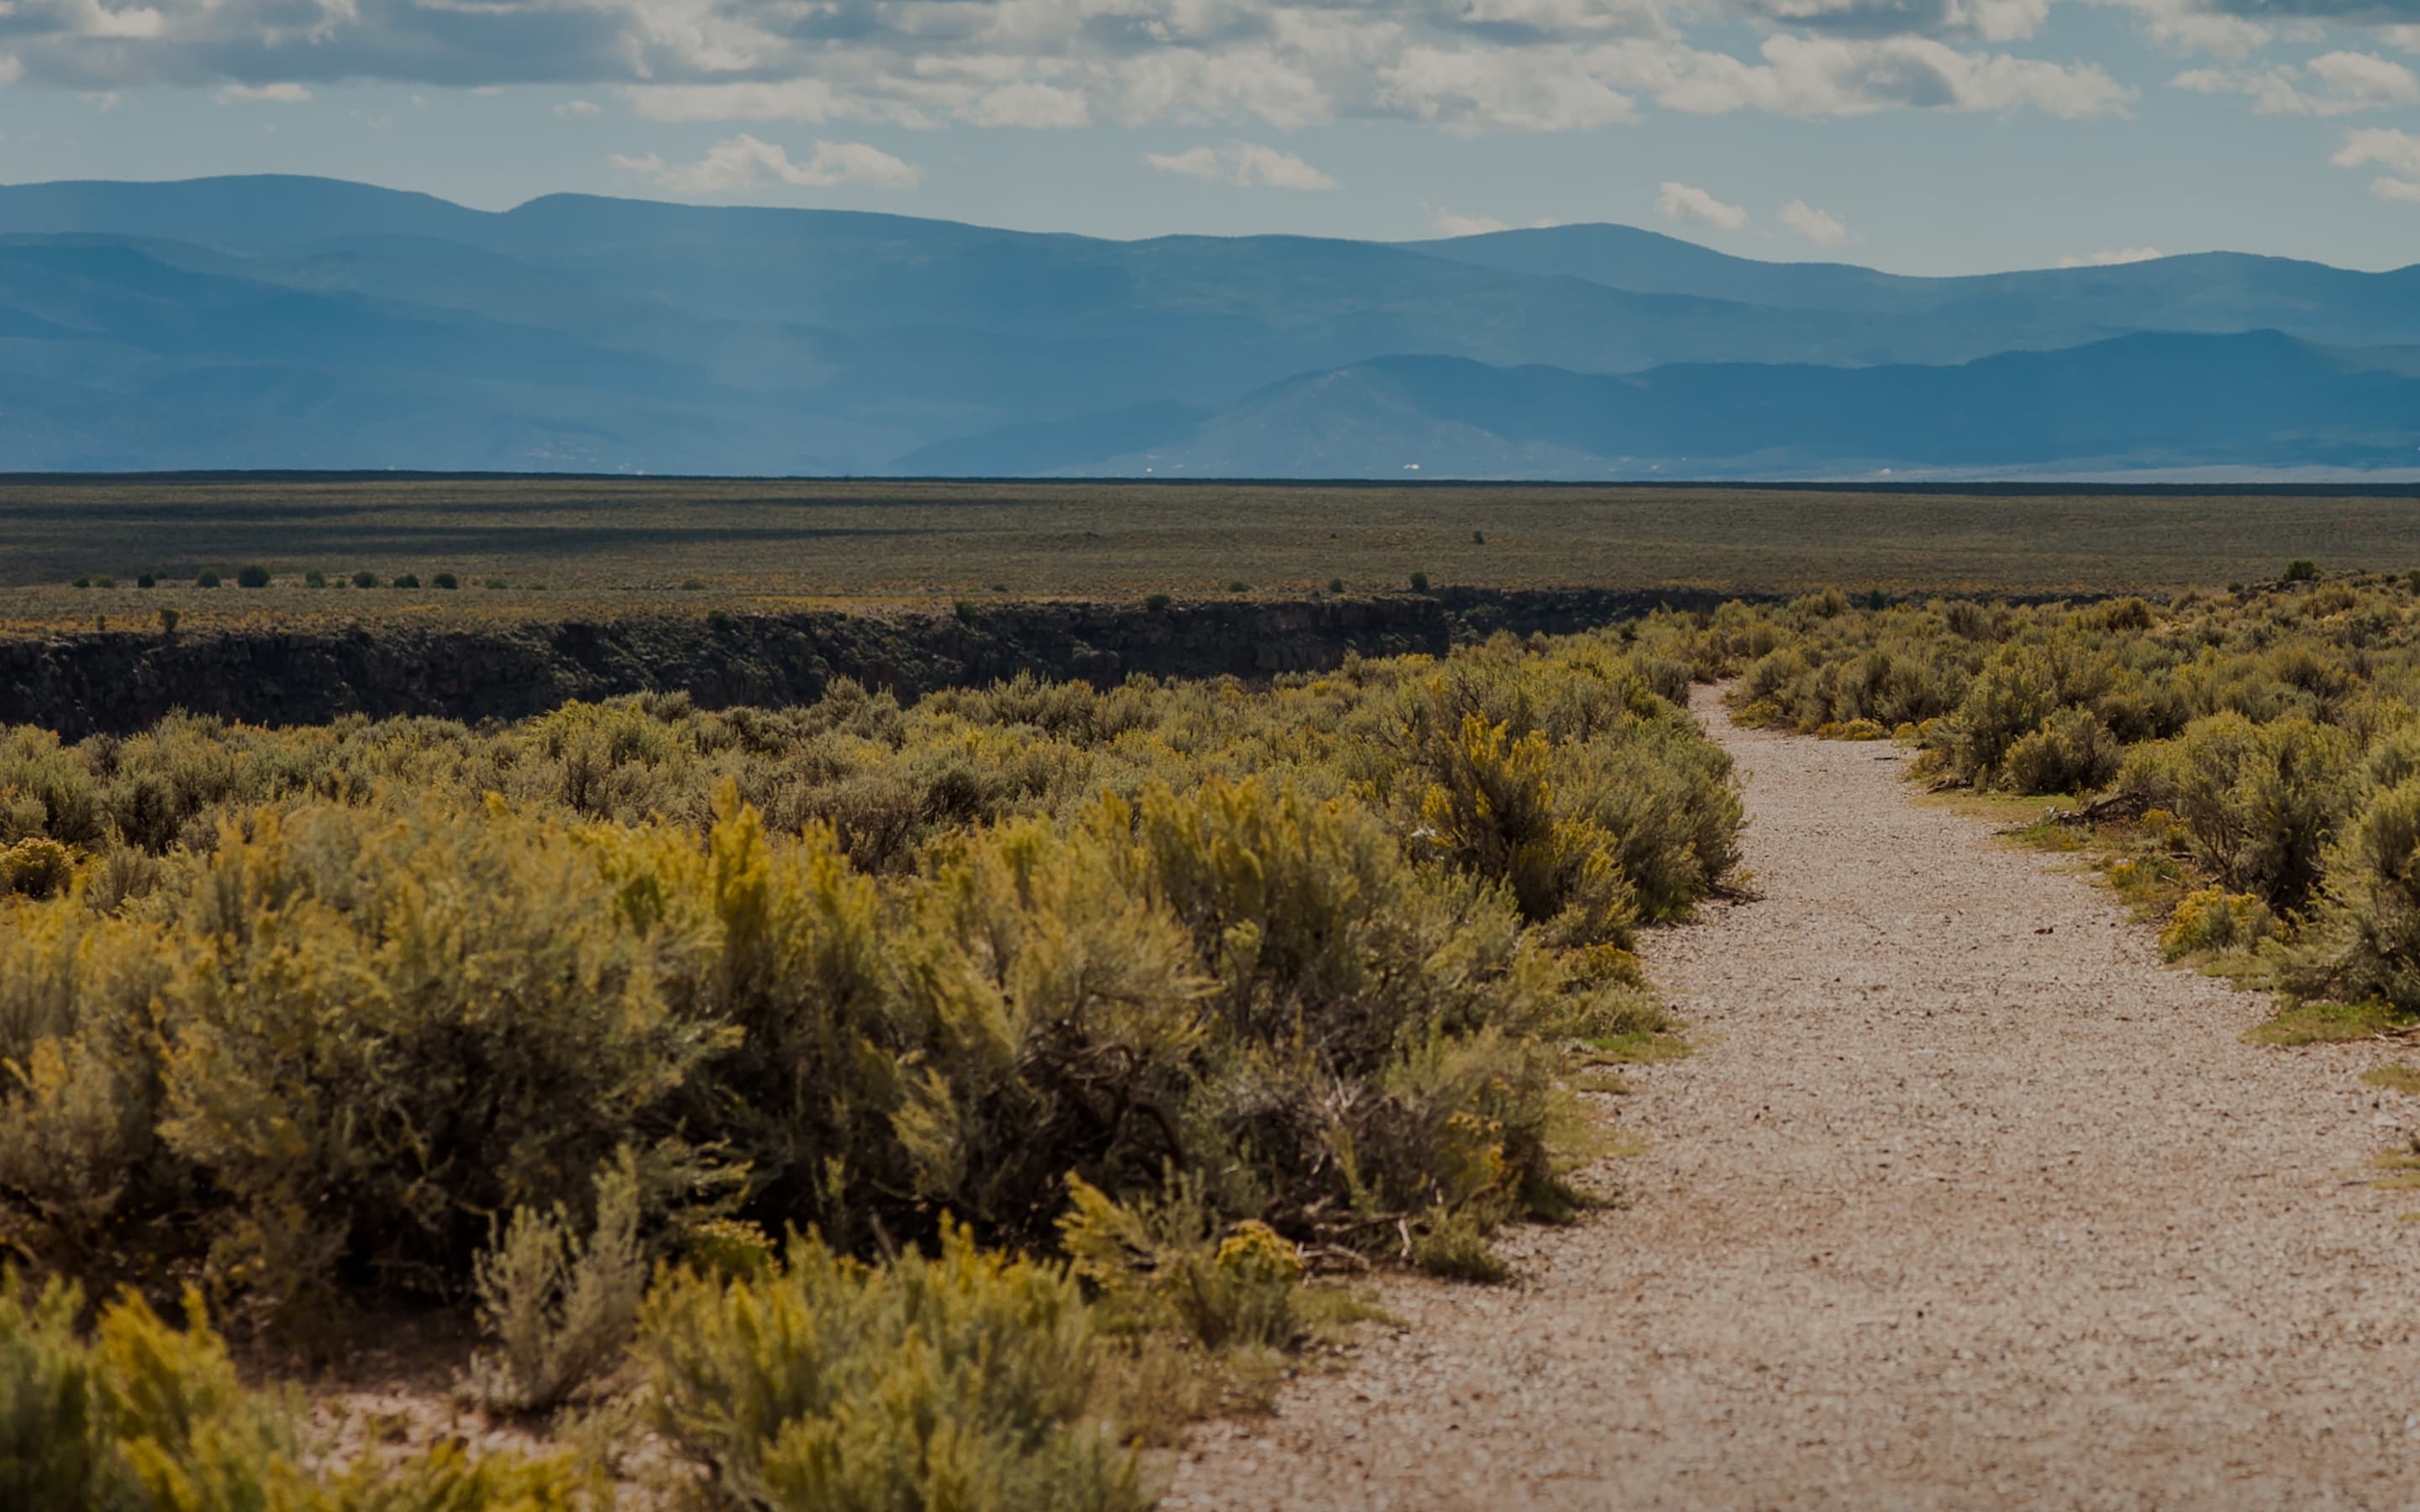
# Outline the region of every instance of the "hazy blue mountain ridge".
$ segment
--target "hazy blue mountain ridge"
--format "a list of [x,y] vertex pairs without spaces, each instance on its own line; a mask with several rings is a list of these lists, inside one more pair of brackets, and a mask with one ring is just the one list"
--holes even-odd
[[2149,332],[2050,353],[2009,353],[1952,367],[1884,366],[1846,370],[1802,364],[1678,364],[1632,375],[1590,375],[1541,366],[1506,369],[1439,356],[1392,357],[1288,380],[1218,409],[1144,417],[1131,410],[937,445],[905,458],[908,471],[978,474],[991,471],[1328,477],[1443,472],[1577,477],[1840,475],[1882,469],[2040,471],[2064,461],[2113,470],[2206,466],[2411,468],[2420,464],[2420,382],[2407,353],[2345,352],[2266,332],[2217,336]]
[[[2420,266],[2381,275],[2234,254],[1956,279],[1904,278],[1842,264],[1757,263],[1629,226],[1570,226],[1404,245],[1275,236],[1111,241],[857,212],[699,207],[556,194],[499,213],[332,179],[254,177],[164,183],[0,186],[0,469],[259,466],[1016,472],[1172,466],[1284,472],[1423,470],[1586,476],[1712,460],[1748,471],[2054,464],[2411,467],[2418,444],[2396,376],[2416,366],[2408,351],[2351,360],[2339,348],[2420,347]],[[2145,332],[2227,336],[2221,351],[2108,344]]]

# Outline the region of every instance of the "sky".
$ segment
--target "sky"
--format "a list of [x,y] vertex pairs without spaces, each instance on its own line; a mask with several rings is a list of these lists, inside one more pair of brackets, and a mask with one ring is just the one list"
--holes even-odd
[[1953,273],[2232,249],[2378,270],[2420,262],[2420,0],[0,0],[0,182],[287,172],[354,178],[498,209],[550,192],[869,209],[1109,237],[1276,232],[1397,239],[1600,220],[1652,227],[1746,256],[1851,261],[1907,273]]

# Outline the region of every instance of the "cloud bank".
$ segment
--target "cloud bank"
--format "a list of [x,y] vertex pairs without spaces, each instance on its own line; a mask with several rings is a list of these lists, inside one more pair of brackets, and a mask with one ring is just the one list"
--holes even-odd
[[658,154],[613,157],[612,165],[681,195],[711,195],[742,192],[773,182],[805,189],[855,185],[893,190],[913,190],[922,179],[920,168],[865,144],[816,141],[807,162],[795,162],[783,147],[744,132],[717,144],[697,162],[670,164]]
[[1159,171],[1242,187],[1271,187],[1300,191],[1321,191],[1336,188],[1334,180],[1300,157],[1264,146],[1236,140],[1219,147],[1198,147],[1177,154],[1144,154],[1144,163]]
[[[2005,50],[2039,29],[2051,0],[1719,0],[1719,12],[1669,0],[9,0],[0,6],[0,69],[23,81],[91,92],[162,85],[256,91],[369,80],[453,87],[537,84],[620,90],[643,116],[661,120],[1051,128],[1254,120],[1279,129],[1345,119],[1409,118],[1458,131],[1569,131],[1629,121],[1652,109],[1703,115],[1749,110],[1818,117],[1914,108],[2090,116],[2122,112],[2133,95],[2093,62],[2024,57]],[[1749,53],[1697,45],[1689,33],[1709,18],[1744,20],[1766,33]]]

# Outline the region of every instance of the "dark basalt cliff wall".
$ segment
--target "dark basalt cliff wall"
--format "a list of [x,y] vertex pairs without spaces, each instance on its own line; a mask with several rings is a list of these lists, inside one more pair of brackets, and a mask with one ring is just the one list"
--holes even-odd
[[571,701],[649,690],[686,691],[705,706],[808,702],[841,676],[912,698],[945,687],[981,686],[1022,672],[1110,684],[1129,675],[1260,677],[1335,667],[1350,650],[1368,656],[1433,653],[1499,631],[1569,633],[1669,607],[1709,609],[1722,596],[1699,593],[1522,592],[1464,589],[1429,595],[1286,602],[1233,600],[1146,609],[1133,604],[1003,603],[956,614],[810,612],[648,617],[444,629],[370,625],[348,628],[170,634],[95,632],[0,643],[0,722],[43,725],[70,737],[134,732],[177,710],[270,726],[320,722],[347,714],[438,716],[471,720],[526,717]]

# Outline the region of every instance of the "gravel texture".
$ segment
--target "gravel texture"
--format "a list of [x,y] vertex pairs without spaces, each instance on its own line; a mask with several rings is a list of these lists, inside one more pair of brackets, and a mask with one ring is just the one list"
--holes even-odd
[[1910,797],[1890,748],[1734,731],[1702,692],[1699,710],[1745,770],[1755,899],[1647,940],[1649,965],[1691,1024],[1693,1057],[1637,1072],[1618,1116],[1649,1148],[1594,1174],[1615,1204],[1575,1228],[1515,1234],[1516,1283],[1497,1288],[1390,1281],[1385,1303],[1407,1326],[1371,1337],[1342,1372],[1295,1381],[1274,1418],[1208,1427],[1177,1465],[1168,1508],[2420,1506],[2420,1229],[2398,1220],[2420,1200],[2368,1185],[2368,1158],[2404,1140],[2420,1106],[2358,1080],[2391,1046],[2262,1051],[2242,1041],[2264,1000],[2159,963],[2149,933],[2057,860],[1995,842],[1984,823]]

